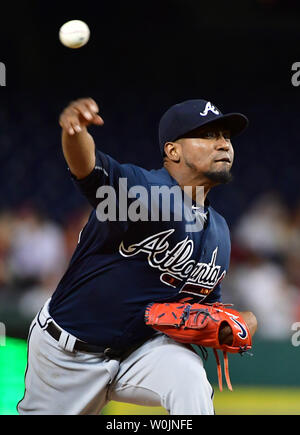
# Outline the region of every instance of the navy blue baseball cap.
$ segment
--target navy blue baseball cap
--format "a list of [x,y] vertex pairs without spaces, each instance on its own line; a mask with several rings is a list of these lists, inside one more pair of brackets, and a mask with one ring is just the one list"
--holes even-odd
[[240,113],[232,113],[224,114],[215,106],[209,101],[201,99],[193,99],[171,106],[162,116],[159,123],[159,142],[162,155],[164,154],[164,147],[165,143],[174,141],[200,127],[206,125],[219,123],[230,131],[231,137],[232,137],[240,133],[246,129],[249,123],[248,118],[244,115]]

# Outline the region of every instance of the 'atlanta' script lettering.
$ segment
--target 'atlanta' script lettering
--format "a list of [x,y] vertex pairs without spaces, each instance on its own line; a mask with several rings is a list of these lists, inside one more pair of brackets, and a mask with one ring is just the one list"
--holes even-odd
[[[187,237],[183,240],[179,242],[172,248],[167,239],[174,233],[175,229],[171,229],[153,235],[145,239],[138,243],[134,243],[126,248],[122,240],[119,249],[120,254],[125,257],[131,257],[142,252],[146,254],[150,266],[164,272],[161,276],[161,280],[167,284],[175,287],[185,279],[184,285],[191,284],[195,287],[202,287],[201,291],[188,291],[197,294],[201,293],[206,295],[224,278],[226,271],[221,272],[221,266],[216,265],[216,261],[218,250],[217,246],[212,253],[211,260],[207,263],[203,263],[197,262],[191,258],[194,250],[194,242]],[[205,292],[202,290],[211,290]]]

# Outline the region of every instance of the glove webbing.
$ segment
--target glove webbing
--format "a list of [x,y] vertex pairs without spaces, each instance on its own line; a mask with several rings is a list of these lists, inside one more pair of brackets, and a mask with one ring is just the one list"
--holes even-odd
[[[217,322],[217,320],[212,317],[212,316],[207,309],[192,309],[190,305],[188,305],[184,310],[184,311],[181,317],[182,321],[182,324],[184,324],[186,320],[188,320],[191,313],[196,313],[196,315],[194,317],[194,322],[196,325],[199,315],[202,314],[203,316],[203,320],[202,318],[201,324],[203,324],[207,317],[208,317],[215,322]],[[180,307],[179,307],[177,308],[182,308]]]

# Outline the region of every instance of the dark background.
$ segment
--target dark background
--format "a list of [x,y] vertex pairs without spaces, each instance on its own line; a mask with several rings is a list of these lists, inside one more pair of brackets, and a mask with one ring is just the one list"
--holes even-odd
[[[299,105],[300,89],[291,85],[291,65],[300,59],[300,7],[297,1],[261,1],[257,0],[227,1],[164,0],[160,1],[90,1],[81,2],[53,2],[27,1],[2,5],[0,21],[1,50],[0,59],[7,66],[7,86],[0,88],[0,183],[1,187],[0,208],[17,207],[28,201],[60,222],[84,201],[74,189],[66,173],[60,147],[59,113],[70,100],[85,96],[93,97],[99,103],[105,123],[104,128],[92,129],[98,147],[122,162],[131,162],[150,169],[161,166],[157,135],[158,122],[164,111],[172,104],[191,98],[204,98],[209,100],[224,112],[239,111],[246,114],[251,122],[247,132],[234,140],[236,158],[233,171],[235,179],[231,186],[218,187],[210,195],[216,208],[224,214],[231,226],[252,200],[265,191],[275,190],[281,194],[289,207],[294,207],[299,201]],[[59,26],[71,19],[85,20],[91,29],[91,38],[86,46],[76,50],[66,48],[58,41]]]

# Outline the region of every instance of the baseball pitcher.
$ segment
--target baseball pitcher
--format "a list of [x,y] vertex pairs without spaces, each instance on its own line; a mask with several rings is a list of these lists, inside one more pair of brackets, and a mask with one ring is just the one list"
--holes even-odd
[[[62,129],[62,148],[72,180],[93,207],[88,221],[79,236],[78,244],[67,269],[52,296],[41,309],[31,324],[28,339],[28,362],[25,377],[25,393],[18,405],[19,414],[100,414],[103,407],[111,400],[147,406],[163,406],[170,415],[214,414],[213,389],[207,378],[203,363],[208,347],[212,348],[216,357],[219,385],[222,390],[222,373],[219,356],[223,353],[226,383],[231,390],[227,353],[244,353],[250,349],[257,324],[255,316],[250,312],[240,312],[222,303],[221,290],[222,282],[228,270],[230,257],[230,235],[225,219],[212,208],[207,196],[212,187],[230,181],[234,154],[231,138],[245,129],[249,121],[244,115],[237,113],[224,114],[208,100],[190,100],[174,105],[165,112],[159,123],[159,143],[164,165],[159,169],[149,171],[132,164],[121,164],[99,149],[88,131],[90,125],[104,125],[97,103],[92,98],[83,98],[70,103],[61,114],[59,123]],[[141,153],[151,153],[152,149],[146,149],[140,144]]]

